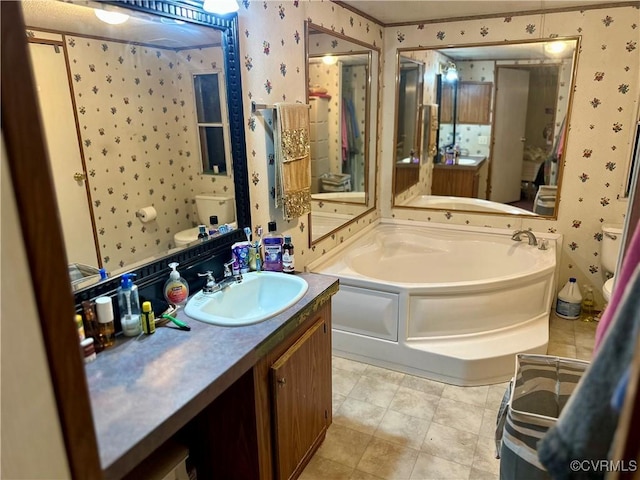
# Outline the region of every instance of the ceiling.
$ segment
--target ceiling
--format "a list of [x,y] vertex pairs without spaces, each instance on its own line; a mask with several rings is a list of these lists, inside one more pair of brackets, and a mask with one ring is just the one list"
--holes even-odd
[[501,0],[497,1],[479,0],[460,1],[456,0],[419,0],[414,1],[396,0],[350,0],[335,2],[352,9],[356,9],[384,25],[391,25],[401,23],[431,22],[441,20],[478,16],[514,15],[532,11],[549,10],[568,8],[593,7],[606,4],[623,3],[630,3],[617,0],[541,0],[536,1],[524,0]]

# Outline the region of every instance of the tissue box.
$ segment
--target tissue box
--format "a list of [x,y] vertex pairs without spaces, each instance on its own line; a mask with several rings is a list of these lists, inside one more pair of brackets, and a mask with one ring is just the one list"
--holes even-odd
[[496,442],[500,460],[500,480],[525,478],[530,479],[551,479],[538,459],[537,452],[537,443],[556,422],[560,414],[581,378],[589,363],[581,360],[542,355],[517,354],[515,375],[506,393],[497,419]]

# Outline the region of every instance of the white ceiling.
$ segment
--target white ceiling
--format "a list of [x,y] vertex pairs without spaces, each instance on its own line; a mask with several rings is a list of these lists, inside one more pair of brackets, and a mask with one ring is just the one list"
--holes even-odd
[[500,0],[496,1],[480,0],[418,0],[414,1],[396,0],[350,0],[337,2],[352,7],[372,17],[384,25],[399,23],[414,23],[422,21],[432,21],[473,16],[492,15],[510,15],[529,11],[550,10],[566,8],[574,8],[586,6],[591,7],[605,4],[622,3],[618,0],[541,0],[537,1],[523,0]]

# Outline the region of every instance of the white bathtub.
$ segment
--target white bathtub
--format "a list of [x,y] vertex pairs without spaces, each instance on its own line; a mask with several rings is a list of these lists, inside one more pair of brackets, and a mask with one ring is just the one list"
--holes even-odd
[[476,212],[497,213],[505,213],[532,216],[538,216],[534,213],[511,205],[497,203],[487,200],[471,198],[447,196],[425,195],[418,195],[403,202],[401,206],[455,210],[463,210]]
[[307,268],[311,271],[334,275],[340,278],[340,290],[333,300],[333,349],[338,355],[457,385],[482,385],[508,380],[513,374],[515,353],[547,353],[549,315],[555,290],[556,268],[561,236],[554,234],[536,234],[550,241],[547,251],[511,239],[511,231],[495,229],[392,220],[385,220],[368,228]]
[[350,192],[336,192],[316,193],[312,193],[311,196],[312,200],[325,201],[347,202],[354,203],[365,203],[366,199],[365,192],[354,191]]

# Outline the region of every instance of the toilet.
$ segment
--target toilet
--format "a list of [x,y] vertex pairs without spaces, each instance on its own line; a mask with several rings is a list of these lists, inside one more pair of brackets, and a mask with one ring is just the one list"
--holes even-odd
[[[601,265],[604,273],[615,274],[616,269],[621,246],[623,229],[621,225],[604,224],[602,227],[603,236],[601,246]],[[614,282],[613,276],[605,282],[603,286],[603,296],[607,303],[610,299]]]
[[[209,218],[215,214],[218,218],[218,224],[233,224],[235,220],[235,200],[233,196],[226,196],[203,193],[195,196],[196,208],[200,224],[207,225],[207,230],[210,225]],[[197,226],[179,232],[174,235],[174,240],[176,247],[185,246],[198,239],[199,230]]]

